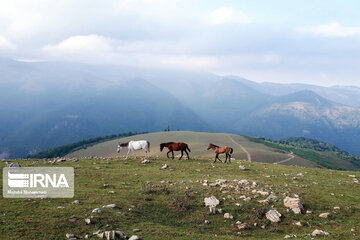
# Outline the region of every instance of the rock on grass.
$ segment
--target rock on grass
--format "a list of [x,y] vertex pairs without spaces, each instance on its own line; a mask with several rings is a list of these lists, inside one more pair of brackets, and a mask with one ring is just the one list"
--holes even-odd
[[266,214],[266,218],[269,220],[273,223],[279,222],[281,221],[280,217],[283,216],[276,210],[269,210]]
[[322,230],[315,229],[311,234],[311,236],[325,236],[329,235],[329,233]]

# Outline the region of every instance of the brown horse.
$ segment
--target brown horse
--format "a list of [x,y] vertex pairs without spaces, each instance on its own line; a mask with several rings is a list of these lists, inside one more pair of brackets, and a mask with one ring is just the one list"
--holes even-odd
[[226,158],[225,163],[227,163],[227,159],[229,159],[229,163],[231,163],[231,155],[233,152],[233,148],[226,146],[218,147],[220,146],[215,145],[210,143],[207,149],[207,150],[212,149],[215,153],[216,154],[214,162],[215,163],[217,159],[221,162],[223,162],[219,159],[218,155],[224,153],[226,154]]
[[160,146],[160,151],[162,151],[164,147],[166,147],[170,150],[167,153],[167,158],[169,158],[168,154],[171,152],[172,154],[172,159],[174,159],[174,151],[181,151],[181,155],[179,159],[180,161],[183,156],[183,154],[184,150],[186,154],[188,159],[190,159],[189,155],[187,151],[191,152],[187,144],[182,142],[169,142],[165,143],[161,143]]

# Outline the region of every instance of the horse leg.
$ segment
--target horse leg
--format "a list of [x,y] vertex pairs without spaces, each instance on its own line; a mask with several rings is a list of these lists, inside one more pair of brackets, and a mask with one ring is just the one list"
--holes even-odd
[[181,150],[181,155],[179,159],[180,161],[183,156],[183,150]]
[[126,159],[128,159],[129,154],[131,150],[129,148],[126,156]]
[[216,153],[214,163],[216,163],[217,158],[218,160],[218,155],[220,154]]
[[168,155],[171,151],[170,150],[167,152],[167,158],[170,158]]
[[221,159],[218,157],[219,155],[218,153],[217,155],[217,159],[222,163]]
[[229,162],[231,165],[231,155],[229,153]]
[[172,149],[171,153],[172,151],[172,161],[174,158],[174,151]]
[[227,153],[225,153],[226,159],[225,157],[225,162],[223,163],[227,163],[227,159],[228,157]]
[[186,156],[187,154],[187,159],[190,160],[189,154],[188,154],[187,150],[185,150]]

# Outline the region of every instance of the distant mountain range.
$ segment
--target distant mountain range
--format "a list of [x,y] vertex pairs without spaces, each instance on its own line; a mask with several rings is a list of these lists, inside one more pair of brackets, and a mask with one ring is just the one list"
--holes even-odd
[[360,125],[360,88],[349,86],[324,87],[302,84],[258,83],[234,76],[224,77],[208,73],[185,71],[169,71],[141,69],[104,65],[90,65],[74,63],[48,62],[27,63],[6,59],[0,59],[0,158],[21,157],[53,147],[93,137],[125,132],[161,131],[169,126],[173,130],[223,131],[258,136],[275,139],[287,137],[310,137],[331,143],[360,156]]

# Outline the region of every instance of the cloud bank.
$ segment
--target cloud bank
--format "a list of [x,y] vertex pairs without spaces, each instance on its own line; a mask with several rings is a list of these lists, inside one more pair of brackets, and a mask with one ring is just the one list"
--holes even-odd
[[26,60],[73,61],[97,64],[114,64],[138,67],[157,68],[195,69],[224,74],[235,74],[257,81],[294,82],[305,82],[312,83],[316,81],[324,85],[339,84],[347,84],[360,85],[358,77],[360,73],[356,64],[360,61],[360,47],[358,43],[360,32],[357,10],[360,4],[355,2],[343,2],[340,9],[337,4],[324,1],[296,1],[286,2],[279,0],[258,2],[241,0],[224,2],[220,1],[160,0],[112,0],[104,1],[70,0],[55,1],[49,0],[34,1],[22,0],[0,1],[0,57]]

